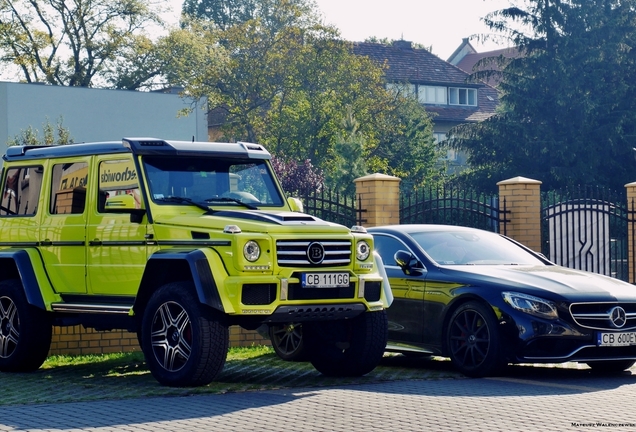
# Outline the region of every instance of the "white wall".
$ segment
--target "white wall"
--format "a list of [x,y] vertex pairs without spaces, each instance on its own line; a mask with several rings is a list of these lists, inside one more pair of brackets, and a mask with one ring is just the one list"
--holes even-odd
[[208,141],[206,112],[197,105],[192,113],[184,117],[178,117],[178,111],[191,106],[191,101],[174,94],[42,85],[4,82],[0,82],[0,154],[4,153],[6,140],[14,137],[30,126],[38,130],[42,136],[43,126],[47,121],[55,126],[62,115],[63,125],[70,133],[75,142],[115,141],[125,137],[153,137],[165,139]]

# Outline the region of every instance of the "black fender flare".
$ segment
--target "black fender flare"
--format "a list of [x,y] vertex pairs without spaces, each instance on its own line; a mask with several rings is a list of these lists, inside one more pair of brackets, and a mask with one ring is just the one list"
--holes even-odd
[[[172,249],[155,252],[147,262],[140,286],[140,292],[147,292],[144,288],[148,286],[158,286],[160,281],[170,282],[171,281],[183,280],[183,276],[168,274],[168,269],[175,269],[170,263],[178,263],[177,268],[183,269],[187,268],[193,281],[198,299],[202,303],[224,313],[224,309],[212,271],[206,255],[200,250],[177,250]],[[135,310],[141,303],[145,304],[149,296],[140,298],[138,296],[135,306]]]
[[[30,304],[41,309],[46,310],[44,299],[28,252],[24,250],[14,250],[10,249],[0,251],[0,261],[13,261],[17,275],[21,282],[24,290],[27,301]],[[7,274],[5,273],[4,277],[6,278]]]

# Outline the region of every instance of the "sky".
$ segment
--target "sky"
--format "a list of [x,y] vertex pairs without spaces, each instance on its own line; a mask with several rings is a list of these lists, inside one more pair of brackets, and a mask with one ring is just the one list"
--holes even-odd
[[[507,7],[511,4],[511,0],[314,0],[323,16],[326,24],[331,24],[339,29],[343,38],[350,41],[363,41],[371,36],[393,40],[402,39],[418,43],[426,47],[432,47],[432,52],[446,61],[461,43],[462,39],[477,34],[489,33],[489,29],[482,23],[481,18],[493,11]],[[507,47],[492,42],[484,44],[472,39],[471,43],[478,52],[482,52]],[[167,19],[176,23],[184,0],[168,0],[174,12]]]

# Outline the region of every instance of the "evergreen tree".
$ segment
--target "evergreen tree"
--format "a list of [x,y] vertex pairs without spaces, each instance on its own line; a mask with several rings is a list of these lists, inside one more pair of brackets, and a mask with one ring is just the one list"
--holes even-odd
[[495,188],[495,182],[518,175],[542,181],[546,189],[582,184],[593,184],[618,189],[627,183],[636,180],[634,155],[632,138],[636,127],[636,62],[636,0],[528,0],[526,10],[514,7],[495,12],[488,16],[486,22],[491,28],[506,34],[520,51],[520,56],[512,59],[489,59],[490,63],[500,66],[474,75],[475,80],[497,75],[500,81],[502,109],[499,113],[482,123],[459,126],[451,131],[451,145],[469,152],[468,162],[471,169],[463,175],[463,180],[488,189]]

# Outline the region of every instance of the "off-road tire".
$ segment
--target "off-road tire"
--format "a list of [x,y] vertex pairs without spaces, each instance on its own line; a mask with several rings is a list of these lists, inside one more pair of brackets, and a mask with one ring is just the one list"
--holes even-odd
[[45,311],[29,304],[26,298],[21,282],[16,279],[0,281],[0,372],[26,372],[37,370],[45,361],[49,351],[52,337],[52,325],[49,317]]
[[449,355],[452,363],[462,374],[471,377],[482,377],[496,374],[502,370],[506,364],[503,360],[501,345],[501,340],[495,315],[490,307],[479,302],[471,301],[460,306],[451,316],[446,333],[446,341]]
[[148,367],[157,381],[163,385],[176,387],[199,386],[210,383],[223,369],[227,355],[229,340],[229,330],[214,313],[199,302],[191,282],[174,282],[162,286],[151,297],[142,317],[142,347]]
[[315,368],[325,376],[361,376],[370,372],[378,365],[382,358],[385,350],[388,337],[388,324],[386,310],[374,312],[367,312],[349,320],[327,321],[303,324],[305,345],[308,350],[310,361]]

